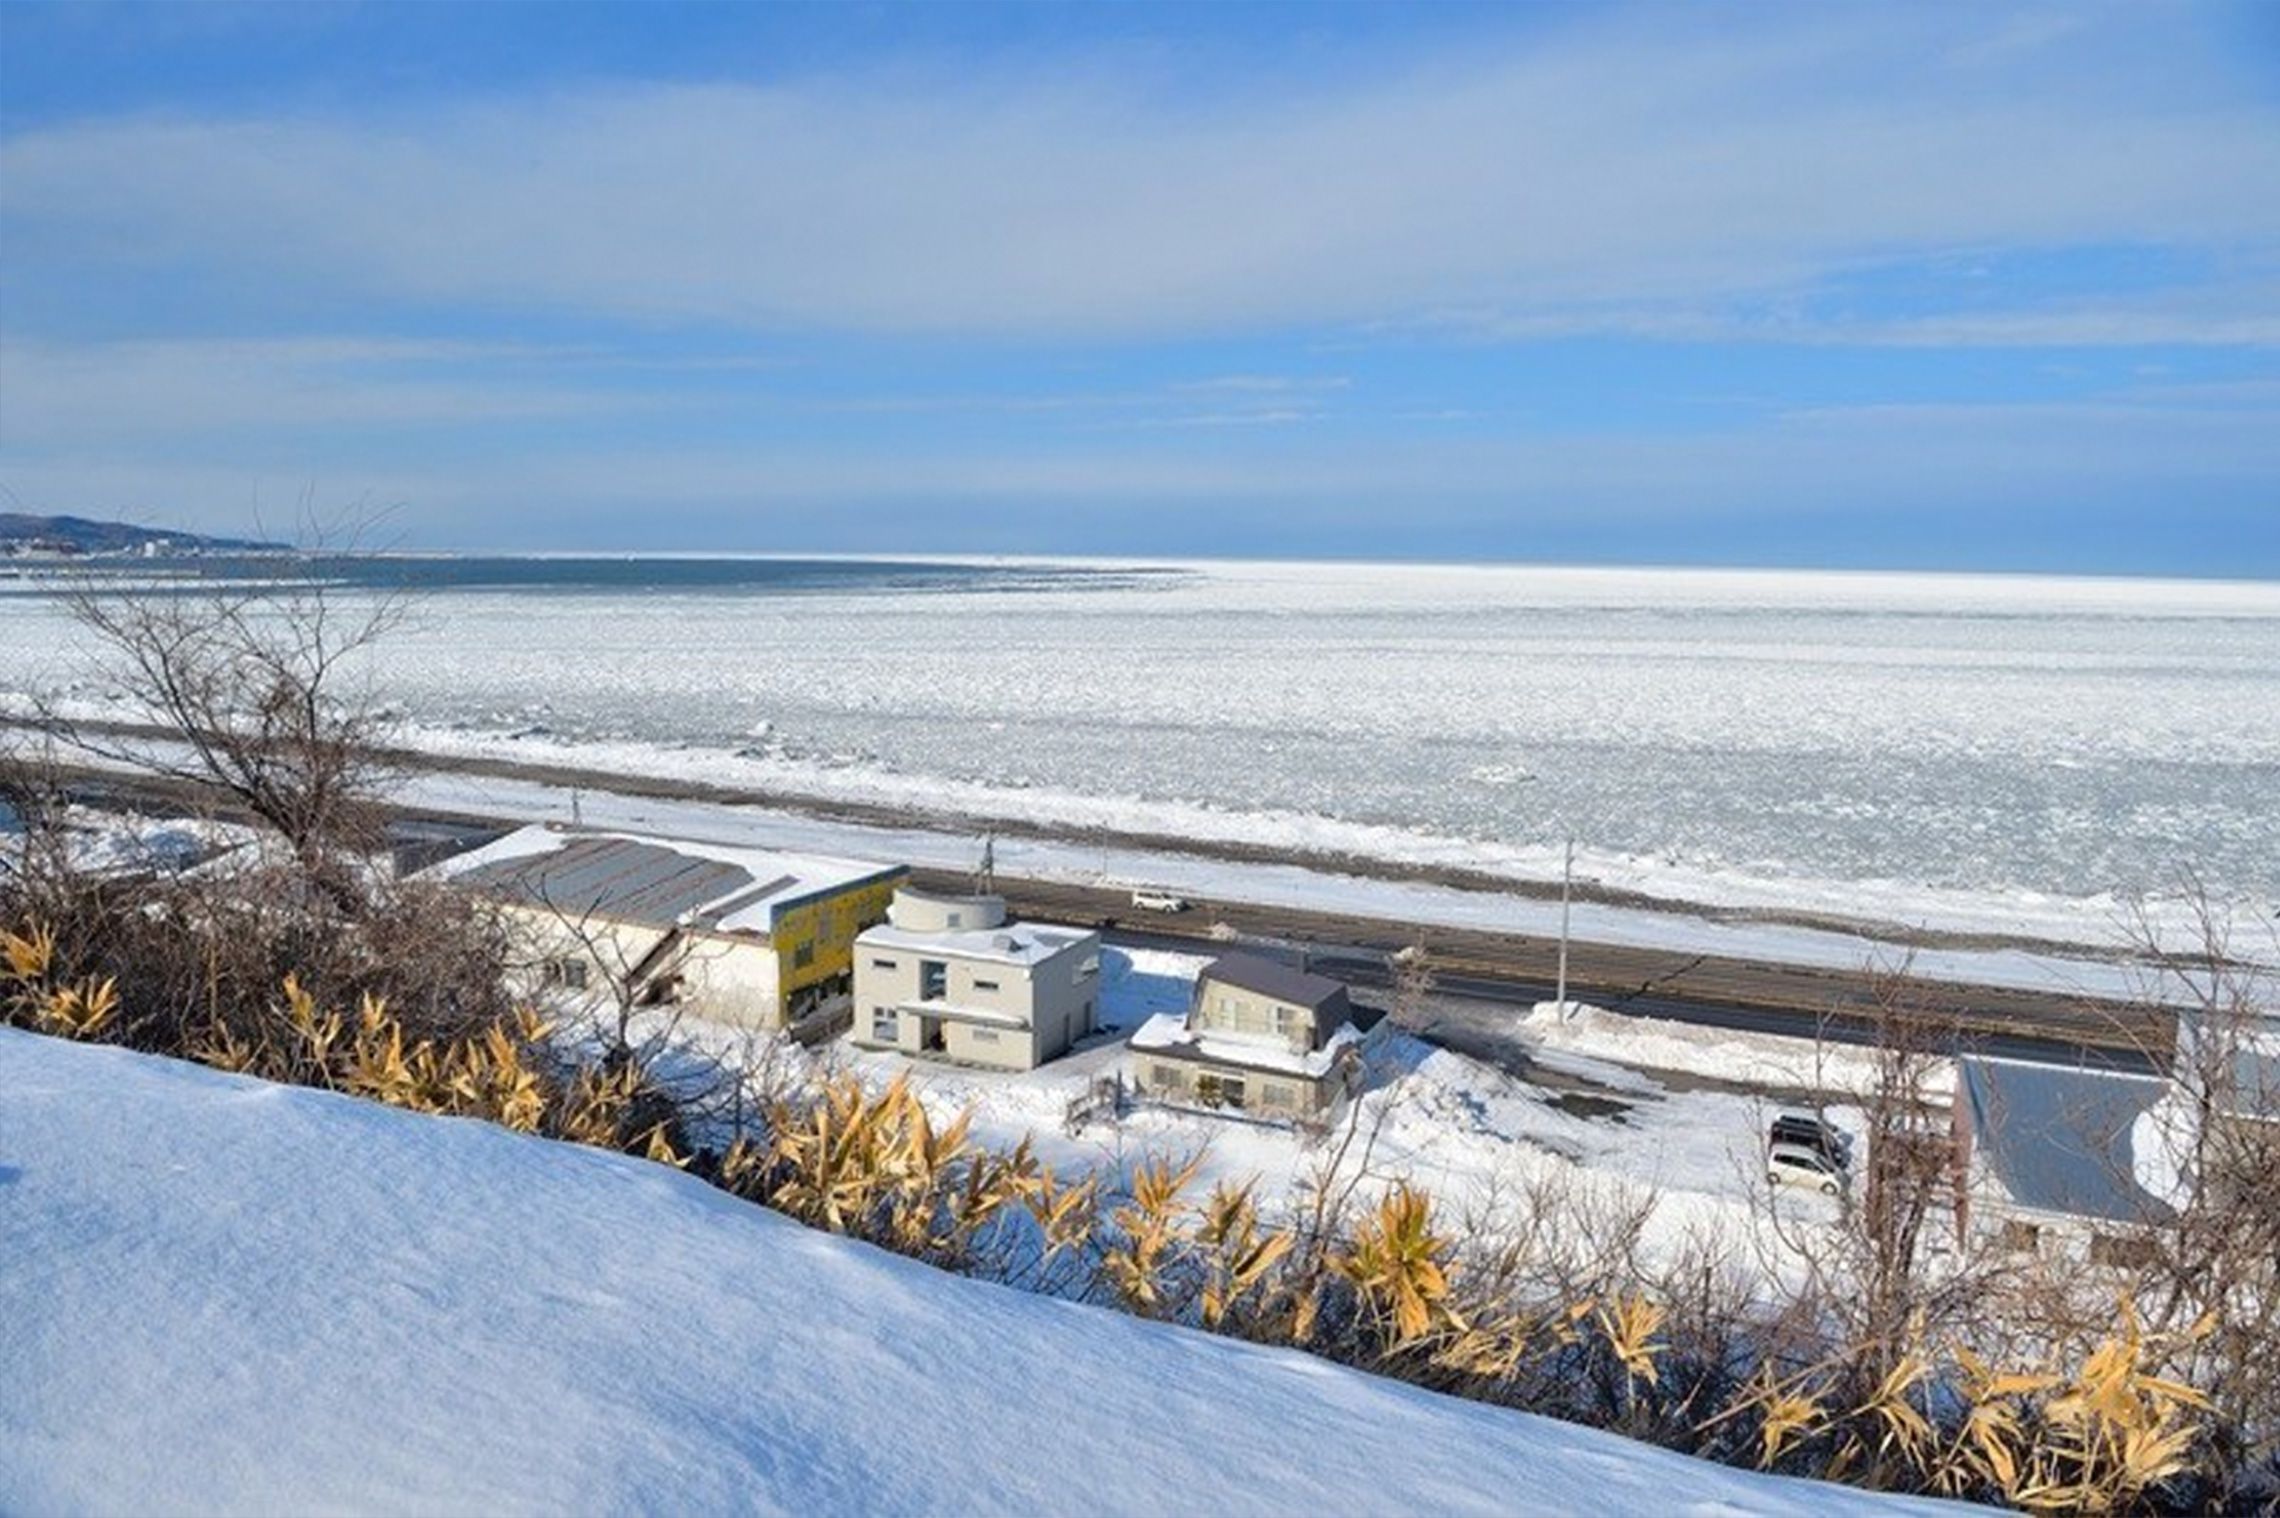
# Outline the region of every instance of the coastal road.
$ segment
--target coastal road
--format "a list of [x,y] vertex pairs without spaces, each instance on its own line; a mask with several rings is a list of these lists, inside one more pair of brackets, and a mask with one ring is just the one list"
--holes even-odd
[[[2040,1062],[2141,1070],[2164,1067],[2174,1041],[2174,1014],[2166,1008],[2054,992],[1975,986],[1838,969],[1571,940],[1568,994],[1614,1011],[1709,1026],[1852,1043],[1874,1042],[1887,1008],[1929,1042]],[[1418,945],[1431,969],[1447,1043],[1462,1038],[1501,1042],[1520,1010],[1553,998],[1559,944],[1553,938],[1190,896],[1183,913],[1136,910],[1127,886],[1000,876],[996,883],[1018,916],[1103,928],[1117,944],[1209,954],[1236,945],[1311,966],[1368,991],[1390,984],[1389,955]],[[416,864],[528,819],[415,807],[394,808],[401,856]],[[180,810],[213,803],[167,782],[113,772],[80,772],[75,788],[92,804]],[[969,889],[967,874],[918,868],[915,883],[941,889]]]
[[[2174,1016],[2163,1008],[2029,991],[1903,979],[1809,967],[1570,941],[1569,996],[1621,1013],[1729,1029],[1858,1044],[1876,1043],[1887,1009],[1937,1047],[2038,1062],[2148,1072],[2164,1065],[2174,1040]],[[999,877],[996,884],[1017,916],[1100,928],[1118,946],[1210,954],[1237,947],[1306,966],[1362,989],[1390,989],[1393,953],[1420,945],[1431,971],[1437,1040],[1457,1047],[1507,1038],[1519,1012],[1555,997],[1557,940],[1196,898],[1179,914],[1134,909],[1128,889]],[[918,869],[915,884],[942,890],[971,889],[969,875]]]

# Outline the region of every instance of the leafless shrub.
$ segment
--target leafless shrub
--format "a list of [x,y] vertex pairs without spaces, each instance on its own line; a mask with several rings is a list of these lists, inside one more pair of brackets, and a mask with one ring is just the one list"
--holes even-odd
[[[2235,1463],[2262,1470],[2280,1493],[2280,995],[2258,960],[2280,960],[2270,927],[2247,929],[2260,937],[2244,955],[2235,939],[2241,926],[2190,879],[2186,891],[2193,927],[2191,949],[2166,954],[2160,1002],[2180,1008],[2173,1047],[2166,1052],[2167,1094],[2136,1125],[2139,1176],[2152,1182],[2171,1212],[2137,1238],[2130,1263],[2134,1298],[2152,1333],[2169,1335],[2180,1351],[2169,1371],[2207,1392],[2221,1438],[2237,1446]],[[2161,949],[2149,921],[2139,918],[2139,950],[2150,960]]]

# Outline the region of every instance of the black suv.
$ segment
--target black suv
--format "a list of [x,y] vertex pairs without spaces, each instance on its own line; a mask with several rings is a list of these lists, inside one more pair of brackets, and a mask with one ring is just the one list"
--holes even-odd
[[1769,1134],[1769,1145],[1791,1145],[1808,1149],[1818,1153],[1839,1169],[1849,1167],[1853,1142],[1848,1134],[1817,1117],[1804,1114],[1786,1113],[1773,1118]]

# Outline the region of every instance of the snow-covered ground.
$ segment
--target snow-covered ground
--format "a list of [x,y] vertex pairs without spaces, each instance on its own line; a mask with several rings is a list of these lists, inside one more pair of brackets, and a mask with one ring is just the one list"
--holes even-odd
[[1296,1512],[1812,1514],[1929,1511],[1932,1507],[1714,1467],[1599,1433],[1444,1398],[1311,1359],[965,1281],[795,1225],[661,1166],[131,1054],[0,1031],[0,1386],[0,1510],[12,1512],[614,1512],[790,1514]]
[[[135,816],[71,806],[61,817],[63,844],[74,868],[97,874],[179,871],[250,842],[255,835],[247,828],[204,819]],[[0,807],[0,868],[4,868],[23,845],[12,816]]]
[[[1494,1215],[1542,1187],[1620,1207],[1652,1207],[1643,1243],[1657,1252],[1717,1234],[1736,1242],[1765,1236],[1764,1136],[1771,1117],[1800,1091],[1826,1091],[1826,1115],[1850,1132],[1861,1131],[1847,1051],[1835,1050],[1825,1078],[1816,1077],[1810,1044],[1743,1033],[1689,1044],[1690,1027],[1647,1022],[1638,1049],[1626,1048],[1611,1016],[1597,1032],[1585,1019],[1557,1031],[1527,1019],[1522,1036],[1541,1078],[1523,1079],[1385,1024],[1364,1043],[1368,1088],[1323,1137],[1237,1115],[1135,1103],[1120,1120],[1094,1119],[1072,1134],[1064,1124],[1070,1105],[1099,1078],[1130,1074],[1126,1038],[1151,1017],[1186,1009],[1203,956],[1113,948],[1104,951],[1101,1016],[1111,1033],[1033,1072],[984,1071],[835,1043],[811,1057],[780,1049],[775,1057],[859,1073],[874,1088],[904,1076],[942,1122],[966,1113],[978,1141],[1005,1150],[1025,1140],[1057,1170],[1111,1173],[1149,1156],[1199,1158],[1198,1194],[1219,1182],[1250,1185],[1270,1216],[1299,1210],[1348,1133],[1339,1180],[1361,1179],[1362,1194],[1401,1179],[1425,1186],[1445,1206],[1495,1227]],[[1803,1237],[1837,1213],[1835,1201],[1786,1192],[1774,1200]],[[742,1034],[683,1019],[675,1035],[729,1059],[746,1052]],[[1684,1079],[1636,1067],[1665,1051],[1683,1051]]]

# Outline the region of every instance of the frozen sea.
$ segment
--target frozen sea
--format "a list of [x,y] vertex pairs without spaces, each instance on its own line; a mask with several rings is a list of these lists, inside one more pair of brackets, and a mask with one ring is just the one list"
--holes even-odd
[[[2174,893],[2189,874],[2267,917],[2280,898],[2280,584],[1813,573],[1229,563],[1149,565],[537,559],[405,561],[328,569],[352,581],[419,578],[418,614],[370,671],[422,744],[1058,822],[1294,845],[1546,877],[1572,835],[1587,875],[1674,898],[2024,930],[2112,920],[2135,895]],[[0,687],[106,700],[54,599],[24,580],[0,596]]]

